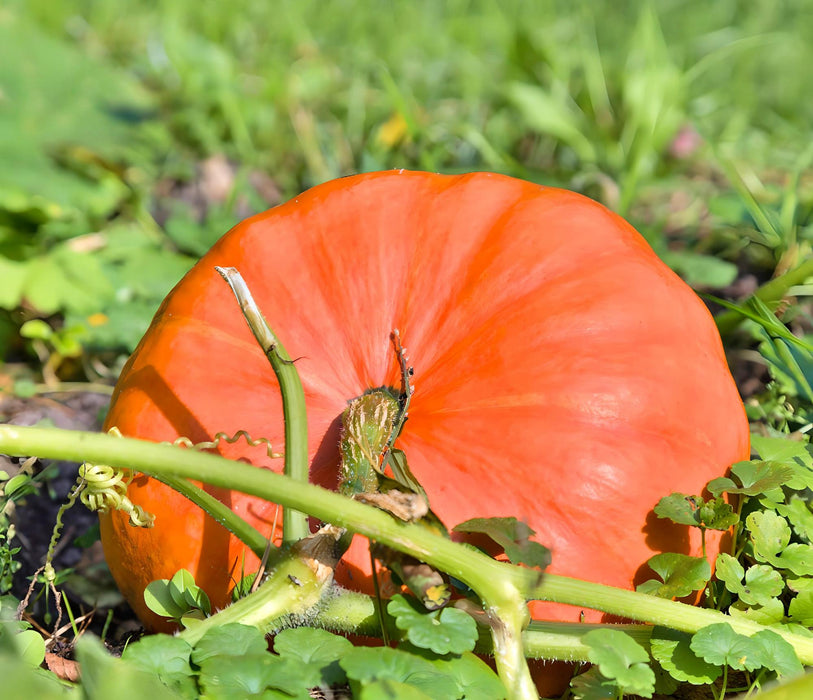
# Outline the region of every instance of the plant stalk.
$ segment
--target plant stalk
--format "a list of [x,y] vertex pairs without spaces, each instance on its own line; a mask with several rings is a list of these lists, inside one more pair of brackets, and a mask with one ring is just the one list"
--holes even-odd
[[[281,475],[217,456],[128,438],[117,438],[102,434],[54,429],[3,425],[0,429],[0,452],[16,456],[34,455],[45,458],[113,464],[153,475],[192,478],[264,498],[301,511],[412,555],[461,580],[479,594],[487,609],[502,611],[514,605],[517,592],[525,599],[537,599],[587,607],[630,619],[634,619],[692,633],[709,624],[727,622],[735,631],[749,635],[768,628],[755,622],[636,592],[552,574],[539,576],[539,572],[498,562],[478,552],[434,534],[421,526],[400,521],[382,511],[314,485],[300,483]],[[772,627],[792,645],[803,665],[813,665],[813,639]]]
[[[254,336],[270,363],[279,383],[283,409],[285,449],[284,460],[284,473],[291,478],[302,483],[308,482],[309,474],[308,445],[308,427],[304,392],[299,375],[290,356],[271,329],[256,303],[246,283],[236,268],[215,267],[217,271],[229,285]],[[302,512],[284,506],[283,513],[283,544],[289,545],[308,536],[310,532],[306,515]]]

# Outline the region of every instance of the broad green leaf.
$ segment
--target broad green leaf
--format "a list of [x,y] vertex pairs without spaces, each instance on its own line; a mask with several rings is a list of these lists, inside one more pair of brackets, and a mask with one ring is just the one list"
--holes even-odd
[[122,654],[122,659],[158,678],[167,686],[186,698],[197,698],[197,687],[194,677],[194,673],[190,665],[190,656],[192,648],[186,641],[178,637],[162,634],[156,634],[144,637],[134,643],[127,646]]
[[363,686],[359,695],[359,700],[434,700],[435,696],[426,694],[415,686],[402,682],[389,679],[377,680]]
[[571,682],[571,688],[573,695],[576,700],[614,700],[621,695],[617,685],[612,681],[607,679],[601,675],[597,668],[593,667],[575,677]]
[[787,569],[799,576],[813,575],[813,546],[805,544],[790,544],[791,530],[786,519],[771,511],[755,511],[747,517],[746,521],[756,560],[770,564],[776,568]]
[[477,627],[473,618],[461,610],[446,607],[429,613],[415,599],[415,603],[399,594],[395,594],[387,605],[387,612],[394,617],[397,629],[405,630],[410,643],[419,648],[429,649],[437,654],[460,654],[474,649],[478,636]]
[[704,287],[719,289],[728,286],[737,277],[738,269],[735,264],[717,257],[687,250],[665,250],[659,254],[666,264],[675,271],[690,285],[695,288]]
[[761,653],[763,648],[748,637],[737,633],[726,623],[717,623],[703,628],[691,637],[690,649],[700,657],[711,664],[730,667],[739,670],[745,669],[754,670],[762,665]]
[[199,683],[205,697],[233,700],[255,697],[259,698],[278,697],[273,691],[279,691],[298,700],[310,700],[308,679],[302,676],[300,665],[294,659],[284,659],[266,652],[262,654],[209,656],[201,665],[200,670]]
[[274,651],[282,657],[297,661],[303,669],[303,676],[313,671],[314,679],[313,686],[335,686],[346,682],[346,676],[338,662],[341,657],[353,648],[353,644],[347,639],[324,630],[304,627],[283,630],[274,637]]
[[703,503],[703,499],[697,496],[693,496],[677,492],[671,494],[660,499],[658,503],[654,506],[654,511],[658,517],[670,520],[678,524],[682,524],[696,526],[700,523],[697,513],[699,506]]
[[735,512],[731,505],[721,498],[717,497],[701,505],[698,511],[698,516],[702,525],[708,529],[725,531],[739,522],[739,517]]
[[744,461],[734,464],[731,468],[731,474],[736,477],[736,481],[725,477],[716,479],[708,484],[709,491],[717,497],[723,492],[741,494],[751,496],[764,494],[789,482],[795,474],[794,468],[779,462],[767,461]]
[[84,634],[77,640],[76,655],[82,669],[82,685],[84,696],[91,700],[107,700],[111,698],[118,700],[177,700],[182,696],[165,686],[156,676],[122,660],[109,655],[97,638]]
[[666,598],[678,598],[686,596],[697,590],[703,589],[711,576],[711,567],[706,559],[674,553],[663,553],[654,556],[647,562],[650,568],[661,578],[662,582],[651,580],[645,582],[636,587],[639,592]]
[[753,604],[749,605],[739,600],[734,602],[729,608],[729,613],[732,617],[746,619],[768,626],[783,622],[785,615],[785,608],[781,599],[777,598],[772,598],[759,605]]
[[77,698],[76,692],[62,685],[55,675],[42,669],[33,667],[27,664],[22,664],[17,657],[0,651],[0,677],[2,681],[2,693],[4,698],[12,699],[21,698],[30,698],[38,700],[60,700]]
[[[45,642],[41,634],[33,630],[25,630],[9,635],[12,640],[17,653],[24,662],[34,667],[40,666],[45,658]],[[1,634],[10,634],[5,629]]]
[[529,566],[544,569],[550,564],[551,558],[550,550],[539,543],[535,542],[530,539],[535,533],[527,524],[513,517],[496,517],[494,518],[474,518],[459,524],[453,530],[457,532],[482,533],[488,536],[501,546],[512,563],[523,563]]
[[187,606],[187,609],[199,609],[208,615],[211,611],[211,607],[209,599],[207,595],[195,582],[194,576],[187,569],[180,569],[172,578],[169,582],[169,591],[175,603],[180,607]]
[[681,682],[686,682],[696,685],[712,684],[723,671],[719,665],[709,663],[696,655],[690,647],[691,636],[686,633],[667,628],[656,627],[651,638],[650,647],[651,654],[672,677]]
[[[107,216],[121,199],[129,195],[128,187],[103,166],[99,168],[85,152],[113,157],[120,155],[135,140],[139,123],[151,108],[151,100],[134,76],[99,59],[91,57],[69,43],[50,36],[22,17],[7,11],[0,15],[0,64],[3,68],[2,83],[3,103],[14,107],[0,110],[0,150],[3,166],[0,170],[0,207],[31,218],[37,223],[81,210],[89,211],[95,216]],[[68,162],[69,167],[61,167],[60,162]],[[26,61],[20,61],[19,56],[28,56]]]
[[468,700],[503,700],[506,695],[505,687],[494,671],[480,658],[469,651],[462,654],[455,654],[441,658],[429,659],[432,664],[446,675],[452,677],[456,680],[458,688],[458,697]]
[[179,619],[186,611],[186,606],[179,606],[175,601],[171,593],[168,578],[150,582],[145,589],[143,596],[146,604],[149,609],[160,616],[175,619]]
[[386,647],[372,648],[356,647],[344,655],[340,662],[350,680],[361,684],[386,679],[407,683],[416,687],[437,700],[449,698],[457,698],[457,684],[453,678],[441,672],[431,663],[422,657]]
[[191,655],[192,660],[198,667],[210,658],[224,656],[261,656],[267,652],[267,645],[264,634],[257,627],[234,623],[229,623],[210,628],[195,645]]
[[791,644],[784,639],[777,633],[770,630],[762,630],[751,636],[751,640],[759,644],[762,648],[762,667],[774,671],[781,676],[798,676],[805,672]]
[[773,510],[788,519],[795,533],[809,543],[813,542],[813,513],[807,500],[803,498],[794,495],[784,503],[778,503],[772,506]]
[[716,577],[725,583],[727,590],[738,596],[740,600],[749,605],[766,605],[769,600],[780,595],[784,588],[784,582],[781,575],[774,568],[764,565],[751,566],[746,572],[738,561],[733,557],[722,552],[716,559]]
[[649,656],[645,649],[628,635],[618,630],[606,629],[597,629],[589,632],[583,636],[583,642],[589,646],[588,659],[596,665],[603,676],[613,681],[623,692],[636,694],[645,697],[651,697],[654,690],[655,676],[648,664]]
[[788,608],[788,615],[791,621],[809,627],[813,626],[813,590],[808,589],[801,592],[790,601]]

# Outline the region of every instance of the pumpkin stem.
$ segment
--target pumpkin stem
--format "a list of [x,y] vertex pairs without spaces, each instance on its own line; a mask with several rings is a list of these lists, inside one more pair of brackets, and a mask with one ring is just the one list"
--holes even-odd
[[[254,299],[244,279],[236,268],[214,267],[228,284],[237,300],[244,317],[255,338],[269,361],[278,380],[282,399],[284,422],[285,454],[284,473],[293,479],[304,483],[308,483],[309,471],[307,421],[304,392],[299,375],[294,366],[294,362],[272,331]],[[291,544],[309,535],[310,531],[307,516],[301,512],[284,507],[283,512],[283,544]]]

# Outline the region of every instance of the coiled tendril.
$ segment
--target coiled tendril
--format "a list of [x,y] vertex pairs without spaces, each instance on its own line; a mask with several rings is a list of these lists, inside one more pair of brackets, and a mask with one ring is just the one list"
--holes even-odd
[[[128,516],[130,524],[136,527],[148,528],[153,526],[155,516],[145,511],[142,507],[132,503],[127,494],[127,488],[133,476],[127,471],[107,465],[85,463],[80,466],[77,486],[80,490],[80,500],[90,510],[102,513],[108,512],[112,509],[124,511]],[[122,437],[121,432],[114,426],[108,431],[111,435]]]

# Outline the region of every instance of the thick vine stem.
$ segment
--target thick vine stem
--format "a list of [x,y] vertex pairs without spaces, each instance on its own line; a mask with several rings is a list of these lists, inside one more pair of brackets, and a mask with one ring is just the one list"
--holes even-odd
[[[1,425],[0,430],[0,452],[15,456],[35,455],[39,457],[115,464],[154,476],[191,478],[261,497],[286,507],[294,508],[417,557],[462,581],[476,591],[487,608],[501,609],[507,587],[516,589],[524,599],[539,599],[586,607],[691,633],[713,623],[728,622],[735,631],[749,635],[768,628],[754,622],[648,595],[552,574],[540,577],[538,572],[501,563],[469,548],[432,533],[419,525],[399,521],[386,513],[315,485],[300,483],[281,475],[220,457],[128,438],[116,438],[95,433],[66,431],[57,429]],[[813,665],[813,639],[771,627],[792,645],[803,665]]]
[[[285,446],[284,463],[284,473],[293,479],[304,483],[308,481],[309,473],[307,419],[304,392],[299,375],[290,356],[271,329],[255,301],[245,281],[237,269],[232,267],[216,267],[215,269],[228,284],[232,291],[251,331],[270,363],[279,383],[283,409]],[[283,543],[289,545],[309,535],[308,520],[304,513],[285,507],[283,511]]]
[[234,622],[257,627],[265,632],[272,632],[287,625],[306,622],[329,588],[333,580],[333,572],[342,552],[339,542],[341,531],[335,528],[324,528],[318,532],[295,543],[287,555],[279,559],[267,578],[257,590],[212,616],[189,627],[179,635],[191,644],[195,643],[212,627]]

